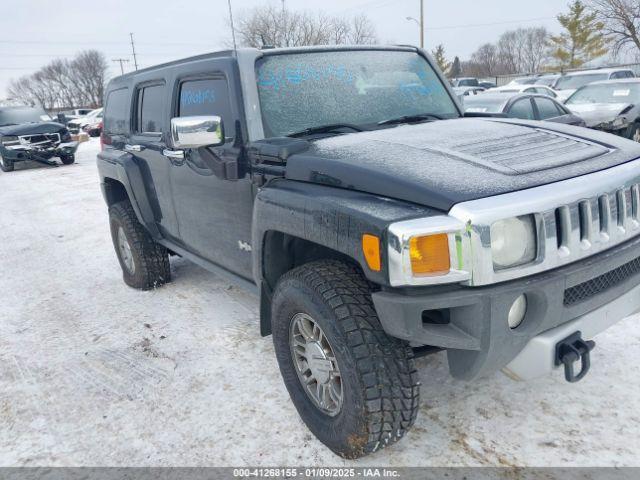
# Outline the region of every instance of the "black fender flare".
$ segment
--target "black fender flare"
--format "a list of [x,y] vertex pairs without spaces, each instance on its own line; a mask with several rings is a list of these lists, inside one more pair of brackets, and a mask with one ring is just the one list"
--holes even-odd
[[153,208],[149,198],[141,170],[134,157],[127,153],[110,154],[112,152],[103,152],[98,155],[98,169],[100,174],[103,193],[105,200],[109,204],[109,180],[119,182],[124,188],[135,212],[138,219],[145,227],[149,232],[154,240],[158,240],[162,238],[159,230],[157,226]]

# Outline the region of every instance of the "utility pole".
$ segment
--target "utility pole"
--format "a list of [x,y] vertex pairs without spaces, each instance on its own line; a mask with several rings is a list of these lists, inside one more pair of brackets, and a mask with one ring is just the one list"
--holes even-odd
[[123,64],[129,62],[129,59],[119,58],[115,59],[112,59],[113,62],[118,62],[120,65],[121,70],[121,74],[124,75],[124,69]]
[[235,30],[232,11],[231,0],[228,0],[228,5],[230,21],[231,28],[233,41],[234,50],[237,50],[237,46],[236,39]]
[[136,72],[138,69],[137,57],[135,47],[133,35],[133,33],[130,33],[131,44],[132,48],[134,63]]
[[420,45],[423,50],[425,45],[424,40],[424,0],[420,0]]

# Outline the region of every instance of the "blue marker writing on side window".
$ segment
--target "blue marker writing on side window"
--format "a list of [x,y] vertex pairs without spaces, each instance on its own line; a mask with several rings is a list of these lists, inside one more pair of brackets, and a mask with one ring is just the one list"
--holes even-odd
[[211,89],[206,89],[202,90],[183,90],[181,93],[180,100],[181,106],[211,104],[215,103],[216,99],[215,91]]

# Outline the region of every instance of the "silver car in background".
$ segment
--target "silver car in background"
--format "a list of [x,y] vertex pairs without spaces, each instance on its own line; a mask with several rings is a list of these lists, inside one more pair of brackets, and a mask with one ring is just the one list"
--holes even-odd
[[584,126],[585,124],[583,120],[554,99],[545,95],[535,94],[487,93],[471,97],[465,97],[464,106],[466,114],[490,114],[504,117],[553,122],[577,126]]
[[566,74],[557,80],[554,87],[558,94],[559,101],[565,101],[578,89],[586,85],[596,82],[602,81],[635,78],[634,72],[630,69],[611,68],[609,69],[603,69],[575,72]]
[[584,119],[588,127],[608,132],[640,142],[640,79],[617,80],[600,82],[590,84],[579,89],[565,102],[565,106]]

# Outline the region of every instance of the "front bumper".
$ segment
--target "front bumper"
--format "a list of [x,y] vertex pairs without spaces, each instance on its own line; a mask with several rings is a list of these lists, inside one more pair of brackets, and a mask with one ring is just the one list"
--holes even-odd
[[71,141],[48,147],[44,147],[25,145],[18,145],[9,147],[5,147],[3,154],[4,157],[14,162],[32,160],[38,161],[47,160],[54,157],[59,157],[62,155],[72,155],[77,151],[79,143],[74,141]]
[[[553,355],[549,353],[549,346],[556,338],[560,340],[579,329],[588,338],[637,311],[640,302],[640,238],[635,238],[612,249],[558,269],[522,279],[486,287],[442,287],[391,289],[373,293],[373,300],[383,328],[390,335],[417,344],[430,345],[447,349],[450,372],[454,377],[469,380],[508,367],[512,374],[522,378],[532,378],[552,369]],[[507,316],[512,304],[522,293],[527,296],[528,308],[523,324],[513,330],[508,327]]]

